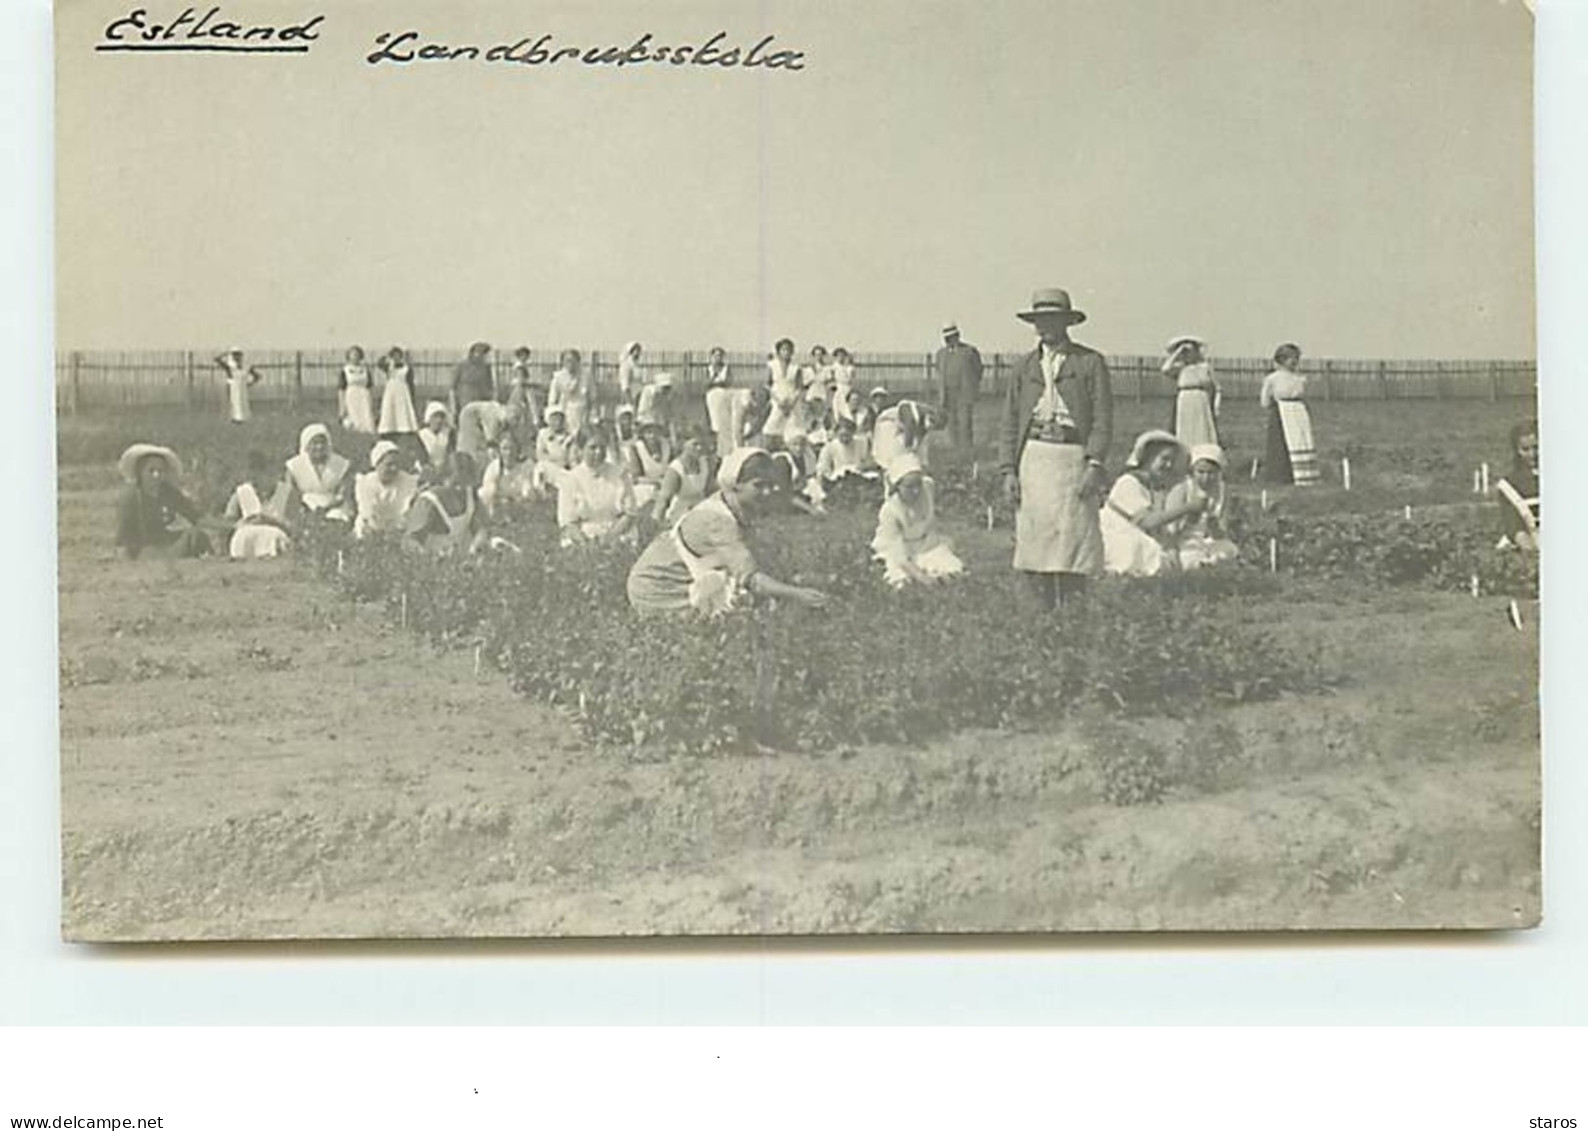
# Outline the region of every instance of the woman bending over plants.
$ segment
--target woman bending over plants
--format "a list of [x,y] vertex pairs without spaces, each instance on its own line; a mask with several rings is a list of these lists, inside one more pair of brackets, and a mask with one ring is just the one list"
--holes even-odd
[[418,493],[407,513],[405,540],[410,546],[441,554],[478,553],[484,546],[488,536],[484,514],[476,499],[476,469],[473,459],[465,453],[455,453],[448,459],[441,484]]
[[746,596],[786,599],[808,607],[823,607],[829,599],[823,592],[778,581],[760,569],[746,539],[753,522],[776,506],[779,478],[776,462],[764,448],[739,448],[728,456],[718,471],[718,489],[651,542],[628,574],[627,591],[631,605],[642,614],[695,613],[709,617],[719,615],[741,605]]

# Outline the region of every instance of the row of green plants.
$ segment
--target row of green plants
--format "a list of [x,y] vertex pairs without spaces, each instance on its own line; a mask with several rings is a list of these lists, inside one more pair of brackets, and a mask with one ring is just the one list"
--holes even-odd
[[393,618],[442,647],[472,647],[527,697],[567,710],[587,738],[646,751],[712,754],[767,744],[796,749],[834,750],[864,743],[916,742],[967,729],[1025,730],[1098,709],[1117,716],[1197,714],[1205,708],[1322,690],[1332,683],[1316,656],[1288,645],[1243,609],[1243,602],[1276,589],[1277,581],[1257,570],[1236,568],[1154,583],[1100,583],[1082,609],[1057,616],[1034,615],[1011,570],[980,571],[937,587],[893,591],[867,559],[864,512],[827,518],[815,540],[808,517],[771,520],[761,531],[760,561],[777,576],[821,588],[834,598],[829,608],[817,611],[765,605],[714,621],[640,618],[629,608],[623,586],[636,549],[603,545],[561,550],[548,516],[531,510],[501,531],[517,547],[470,558],[436,558],[384,541],[348,542],[324,531],[309,541],[312,560],[352,600],[382,602]]

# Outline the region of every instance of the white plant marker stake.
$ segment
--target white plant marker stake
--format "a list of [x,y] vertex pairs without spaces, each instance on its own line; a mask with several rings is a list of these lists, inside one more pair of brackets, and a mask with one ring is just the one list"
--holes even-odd
[[344,568],[345,564],[343,551],[339,550],[337,553],[337,575],[341,577],[344,573]]
[[1508,611],[1511,624],[1514,629],[1521,631],[1523,627],[1523,622],[1520,607],[1517,601],[1513,599],[1510,601]]
[[971,477],[973,482],[979,479],[979,461],[973,461],[971,469]]
[[1351,467],[1349,457],[1342,457],[1342,472],[1343,486],[1346,491],[1350,491],[1352,486]]
[[408,623],[408,598],[405,590],[400,596],[400,627],[406,631]]
[[1269,547],[1269,560],[1271,572],[1277,572],[1277,540],[1271,537]]
[[1472,493],[1475,495],[1480,494],[1482,490],[1481,483],[1481,469],[1476,467],[1473,471],[1473,476]]
[[1471,596],[1475,599],[1479,598],[1481,593],[1481,587],[1478,575],[1473,574],[1470,579],[1470,586]]
[[1410,521],[1412,518],[1412,507],[1408,503],[1404,508],[1404,517],[1406,521]]
[[1265,487],[1261,492],[1260,501],[1262,510],[1265,511],[1269,509],[1269,497],[1267,489]]
[[477,642],[474,654],[474,675],[477,680],[481,672],[483,643]]
[[1258,458],[1254,457],[1251,463],[1250,470],[1250,478],[1253,482],[1257,477],[1260,462]]
[[1487,461],[1481,464],[1481,493],[1486,496],[1490,494],[1491,488],[1491,478],[1490,465]]
[[986,508],[986,527],[989,532],[994,531],[995,521],[994,508],[989,504]]

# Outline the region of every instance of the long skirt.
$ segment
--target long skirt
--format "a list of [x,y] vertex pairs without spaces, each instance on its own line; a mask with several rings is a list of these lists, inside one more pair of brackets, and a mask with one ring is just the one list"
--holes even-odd
[[1019,464],[1020,503],[1016,514],[1014,568],[1025,572],[1094,575],[1103,567],[1103,545],[1097,501],[1079,496],[1078,490],[1086,470],[1084,448],[1074,444],[1056,444],[1034,440],[1026,442]]
[[1105,507],[1101,516],[1101,527],[1104,546],[1105,569],[1109,574],[1138,577],[1154,577],[1170,571],[1176,562],[1158,541],[1111,507]]
[[1320,477],[1309,413],[1303,401],[1275,401],[1270,408],[1265,448],[1264,466],[1270,482],[1300,486],[1315,485]]
[[359,385],[350,385],[345,391],[344,402],[346,417],[346,426],[349,431],[367,434],[374,434],[376,429],[371,392],[367,386]]
[[1177,391],[1172,432],[1187,448],[1198,445],[1215,445],[1220,443],[1213,408],[1213,393],[1205,388],[1190,388]]
[[394,378],[386,381],[382,393],[378,427],[378,432],[384,436],[393,436],[418,433],[419,425],[412,396],[405,380]]

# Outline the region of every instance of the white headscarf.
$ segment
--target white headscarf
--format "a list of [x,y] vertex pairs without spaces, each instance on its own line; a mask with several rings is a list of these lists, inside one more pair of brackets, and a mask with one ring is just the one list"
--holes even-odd
[[371,468],[378,468],[379,463],[386,455],[400,453],[400,447],[391,441],[381,440],[372,447],[369,454],[369,460]]
[[324,436],[329,447],[331,440],[331,434],[329,428],[322,423],[315,422],[305,426],[300,433],[298,449],[298,454],[308,456],[308,448],[311,440],[317,436]]
[[768,456],[769,454],[764,448],[749,446],[737,448],[723,459],[717,474],[718,489],[728,490],[738,486],[738,478],[744,466],[750,458],[757,455]]
[[1198,444],[1190,448],[1190,461],[1193,466],[1200,462],[1211,462],[1222,470],[1225,466],[1225,457],[1221,446],[1217,444]]
[[440,412],[450,423],[451,415],[447,405],[439,401],[432,401],[426,404],[423,416],[423,419],[427,425],[431,418],[435,413]]

